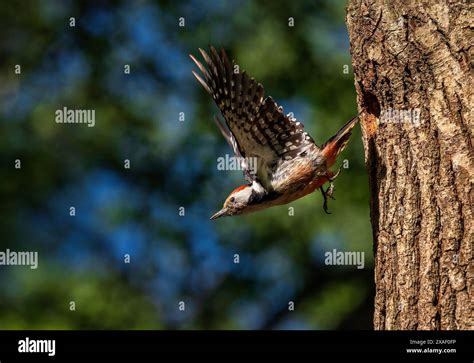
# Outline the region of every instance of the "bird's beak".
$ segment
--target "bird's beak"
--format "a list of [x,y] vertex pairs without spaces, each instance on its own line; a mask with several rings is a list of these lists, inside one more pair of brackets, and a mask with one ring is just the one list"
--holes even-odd
[[214,214],[209,218],[212,220],[214,220],[220,217],[228,215],[227,214],[227,210],[228,212],[227,208],[224,208]]

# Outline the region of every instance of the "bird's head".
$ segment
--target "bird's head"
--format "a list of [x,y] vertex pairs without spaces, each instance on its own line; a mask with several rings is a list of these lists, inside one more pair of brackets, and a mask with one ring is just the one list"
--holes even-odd
[[252,186],[247,184],[240,186],[232,191],[229,195],[225,201],[222,209],[210,217],[213,220],[225,216],[231,216],[239,214],[245,213],[247,208],[252,204],[252,200],[254,200],[255,196]]

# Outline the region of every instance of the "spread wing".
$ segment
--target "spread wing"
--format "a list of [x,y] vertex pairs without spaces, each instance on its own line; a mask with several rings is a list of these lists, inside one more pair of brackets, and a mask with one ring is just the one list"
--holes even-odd
[[204,88],[211,95],[225,119],[228,128],[239,151],[240,155],[247,158],[253,157],[257,158],[256,179],[269,191],[273,189],[271,181],[273,173],[280,162],[294,158],[311,148],[317,147],[312,139],[304,130],[303,124],[289,115],[284,115],[283,108],[278,106],[271,97],[266,97],[263,86],[247,75],[245,71],[241,72],[234,62],[231,63],[223,49],[221,55],[211,45],[209,56],[204,50],[199,49],[207,67],[203,66],[194,56],[190,56],[202,73],[203,77],[193,71],[194,75]]

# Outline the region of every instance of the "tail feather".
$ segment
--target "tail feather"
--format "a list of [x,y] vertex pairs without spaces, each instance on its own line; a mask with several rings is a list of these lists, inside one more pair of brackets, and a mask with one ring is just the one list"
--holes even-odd
[[325,156],[327,161],[327,165],[329,166],[333,165],[337,157],[346,147],[352,132],[352,130],[359,120],[360,113],[349,121],[332,137],[322,146],[322,152]]

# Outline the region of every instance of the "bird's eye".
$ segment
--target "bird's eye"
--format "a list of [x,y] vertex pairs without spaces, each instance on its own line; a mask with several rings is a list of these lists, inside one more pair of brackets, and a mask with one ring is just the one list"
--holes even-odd
[[230,200],[230,202],[234,202],[235,201],[235,197],[231,197]]

